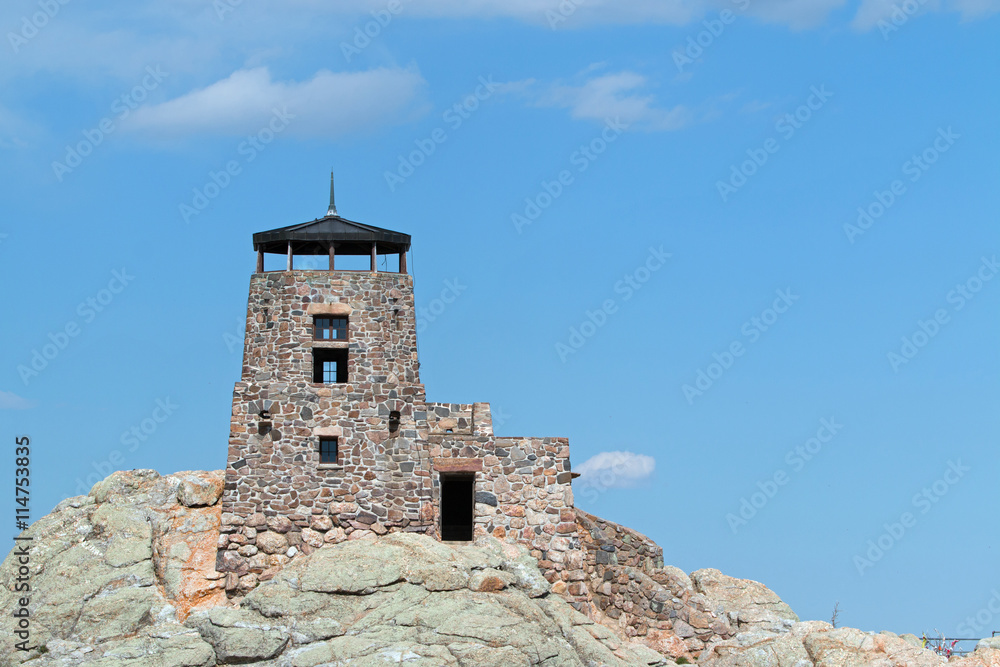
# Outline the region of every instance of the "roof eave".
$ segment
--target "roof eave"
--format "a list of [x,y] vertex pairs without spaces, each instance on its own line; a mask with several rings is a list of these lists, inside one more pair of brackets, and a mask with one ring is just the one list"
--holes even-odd
[[[339,254],[369,254],[371,243],[376,243],[384,254],[394,254],[408,251],[412,240],[409,235],[361,223],[337,216],[326,216],[316,220],[258,233],[253,236],[254,250],[278,254],[286,253],[289,241],[293,244],[299,243],[324,245],[333,242]],[[312,232],[307,229],[328,221],[334,221],[357,229],[357,232],[331,234],[322,232]],[[304,254],[322,254],[325,250],[314,248],[303,248]]]

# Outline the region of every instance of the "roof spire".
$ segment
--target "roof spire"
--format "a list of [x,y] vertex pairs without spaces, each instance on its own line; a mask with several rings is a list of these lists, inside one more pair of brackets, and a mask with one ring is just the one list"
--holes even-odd
[[327,216],[335,216],[339,217],[336,207],[335,202],[334,175],[334,173],[331,169],[330,192],[330,200],[329,207],[327,212]]

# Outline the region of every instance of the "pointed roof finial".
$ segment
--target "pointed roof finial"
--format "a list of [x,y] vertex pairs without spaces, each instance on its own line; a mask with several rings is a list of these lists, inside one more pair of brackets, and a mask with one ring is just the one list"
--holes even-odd
[[329,207],[327,212],[327,216],[335,216],[339,217],[336,207],[335,202],[334,175],[334,173],[331,169],[330,196],[330,200]]

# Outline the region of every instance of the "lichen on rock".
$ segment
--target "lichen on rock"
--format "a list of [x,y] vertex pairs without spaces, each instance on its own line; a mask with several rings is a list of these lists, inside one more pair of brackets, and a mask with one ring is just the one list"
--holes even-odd
[[[642,534],[583,513],[578,521],[587,538],[588,559],[577,566],[586,580],[550,582],[526,546],[485,536],[470,544],[446,544],[419,533],[399,532],[321,543],[309,533],[336,530],[321,519],[298,531],[271,517],[269,534],[281,537],[281,545],[247,556],[260,571],[219,573],[215,568],[236,545],[219,549],[221,472],[186,472],[163,476],[149,470],[118,472],[94,486],[90,494],[65,500],[22,535],[33,538],[30,563],[32,652],[15,651],[12,612],[21,594],[14,591],[19,565],[13,553],[0,565],[0,667],[210,667],[235,663],[263,667],[316,667],[394,664],[475,667],[545,666],[610,667],[669,665],[681,655],[706,667],[937,667],[946,663],[911,636],[869,633],[819,622],[802,622],[776,594],[757,582],[729,577],[716,570],[700,570],[689,575],[662,563],[662,550]],[[949,667],[1000,667],[1000,642],[985,639],[969,657],[949,661]],[[268,516],[249,517],[248,527],[268,525]],[[289,558],[293,542],[311,550]]]
[[550,586],[525,548],[486,537],[471,545],[446,545],[422,534],[402,533],[325,545],[309,554],[278,562],[266,581],[248,587],[227,598],[224,574],[215,570],[220,531],[221,473],[187,472],[164,476],[148,470],[120,472],[97,484],[89,495],[67,499],[22,535],[37,539],[31,551],[32,603],[32,644],[45,650],[15,651],[11,625],[17,562],[10,555],[0,567],[0,610],[4,644],[0,664],[33,667],[201,667],[228,664],[254,664],[270,667],[315,667],[321,665],[368,665],[402,662],[409,665],[654,665],[667,663],[664,657],[598,626],[559,597],[549,594]]

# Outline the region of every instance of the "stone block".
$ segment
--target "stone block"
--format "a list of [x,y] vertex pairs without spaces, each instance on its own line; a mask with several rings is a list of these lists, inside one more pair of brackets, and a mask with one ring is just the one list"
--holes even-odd
[[268,529],[276,533],[288,533],[294,526],[293,522],[286,516],[274,516],[272,517],[268,517],[266,521]]
[[481,491],[475,493],[475,502],[497,507],[498,505],[497,497],[492,493]]
[[289,546],[288,541],[285,535],[277,532],[268,531],[257,536],[256,545],[263,553],[272,555],[285,553]]
[[310,528],[315,531],[326,532],[333,528],[333,521],[329,516],[321,515],[316,515],[310,518]]

